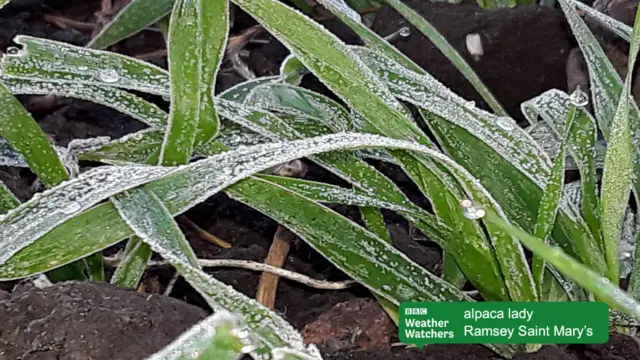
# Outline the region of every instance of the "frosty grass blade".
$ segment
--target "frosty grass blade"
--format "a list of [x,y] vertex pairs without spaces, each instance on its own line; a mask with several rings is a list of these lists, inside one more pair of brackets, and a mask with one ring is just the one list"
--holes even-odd
[[[606,257],[609,270],[608,274],[611,281],[617,283],[620,277],[619,270],[619,257],[618,250],[626,211],[631,193],[634,172],[632,135],[630,123],[631,117],[630,112],[636,101],[631,97],[631,87],[634,71],[628,71],[616,110],[608,139],[608,147],[604,164],[601,193],[602,230]],[[628,69],[634,69],[640,45],[640,9],[638,7],[628,60]]]
[[206,143],[218,134],[220,122],[215,110],[212,97],[216,78],[226,46],[229,27],[229,0],[212,1],[202,0],[177,0],[171,16],[168,39],[168,59],[170,72],[171,94],[171,111],[169,117],[167,132],[163,144],[160,157],[162,164],[172,166],[187,163],[192,155],[194,145]]
[[141,166],[103,167],[93,169],[48,191],[42,193],[0,218],[0,264],[4,263],[16,252],[32,243],[58,225],[103,200],[118,193],[155,180],[150,186],[154,188],[154,192],[168,201],[179,197],[173,190],[180,184],[191,181],[196,182],[189,190],[190,194],[173,203],[169,207],[173,213],[180,213],[211,196],[223,188],[252,174],[285,162],[323,152],[366,147],[394,147],[422,152],[446,162],[452,162],[442,155],[415,143],[390,139],[374,135],[343,133],[309,139],[280,143],[273,143],[244,148],[214,156],[185,166],[174,168]]
[[[559,150],[558,150],[550,176],[541,198],[534,229],[534,235],[548,243],[555,223],[558,211],[561,205],[561,201],[565,172],[565,154],[575,116],[577,110],[575,105],[571,105],[565,124],[565,129]],[[532,273],[537,287],[540,293],[541,291],[544,279],[545,269],[545,263],[543,258],[534,255],[532,262]]]
[[11,77],[52,82],[69,82],[129,89],[168,97],[170,89],[169,75],[167,71],[149,63],[140,60],[115,53],[90,49],[50,40],[22,35],[14,37],[14,42],[22,47],[3,57],[0,66],[0,73]]
[[542,257],[557,270],[572,279],[600,300],[605,302],[615,310],[620,310],[640,320],[640,304],[628,294],[609,280],[568,255],[559,248],[554,246],[546,245],[542,240],[531,235],[523,231],[517,227],[506,223],[492,213],[488,213],[486,217],[488,221],[494,223],[519,240],[534,253]]
[[105,26],[97,36],[93,38],[87,46],[96,49],[101,49],[114,44],[143,30],[152,25],[169,14],[173,6],[174,0],[132,0],[129,4],[122,9],[110,23]]
[[128,92],[114,88],[95,85],[76,83],[69,83],[57,81],[51,81],[28,79],[20,79],[2,75],[0,79],[11,91],[14,95],[53,95],[74,98],[89,101],[112,108],[122,113],[130,116],[154,128],[164,128],[167,122],[167,113],[162,110],[158,106]]
[[[291,347],[308,354],[317,359],[321,359],[319,352],[313,345],[305,346],[301,335],[279,316],[256,301],[247,297],[225,284],[204,273],[201,269],[189,263],[183,252],[185,249],[178,244],[188,244],[172,215],[153,191],[146,187],[129,191],[125,195],[114,201],[116,207],[123,218],[136,234],[155,251],[172,264],[181,275],[200,293],[215,312],[222,311],[227,311],[235,313],[241,316],[256,339],[256,349],[250,352],[260,359],[273,359],[271,353],[273,349],[285,346]],[[178,241],[167,241],[168,237]]]
[[571,0],[570,3],[580,10],[585,12],[589,17],[595,20],[628,42],[632,41],[631,40],[632,32],[632,28],[621,22],[606,15],[579,1],[575,1]]
[[[580,203],[570,204],[572,208],[581,209],[585,220],[601,250],[604,251],[601,234],[600,213],[596,170],[599,164],[603,163],[606,150],[603,143],[602,148],[598,148],[596,123],[590,113],[581,108],[577,108],[572,131],[570,135],[568,150],[576,164],[580,173],[580,179],[582,187],[582,194]],[[521,104],[522,112],[531,124],[538,125],[539,118],[547,126],[555,137],[561,138],[566,125],[564,121],[567,117],[568,111],[571,104],[569,95],[558,90],[550,90]]]
[[183,333],[163,349],[151,356],[146,360],[176,360],[197,359],[236,360],[253,349],[251,334],[246,328],[240,316],[224,311],[220,311],[206,318]]
[[20,202],[12,192],[8,189],[4,183],[0,181],[0,215],[4,214],[15,207],[19,206]]
[[47,138],[39,126],[29,113],[15,97],[11,93],[7,87],[0,82],[0,124],[0,134],[12,148],[18,152],[44,185],[48,187],[54,186],[68,178],[68,173],[60,158]]

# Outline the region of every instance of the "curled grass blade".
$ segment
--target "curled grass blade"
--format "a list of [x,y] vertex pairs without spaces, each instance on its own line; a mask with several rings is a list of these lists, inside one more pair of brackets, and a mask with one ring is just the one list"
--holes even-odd
[[[619,279],[619,258],[618,249],[625,215],[633,182],[633,153],[634,149],[631,138],[630,116],[631,104],[636,104],[630,96],[633,71],[628,71],[615,114],[610,134],[608,139],[608,147],[604,164],[601,194],[602,228],[605,252],[609,273],[609,279],[617,283]],[[640,6],[637,11],[628,60],[628,69],[634,69],[636,60],[640,46]]]
[[[575,106],[571,106],[569,110],[565,127],[565,131],[548,180],[541,199],[534,229],[534,235],[548,243],[555,223],[558,211],[560,206],[564,181],[565,169],[565,153],[576,111]],[[544,283],[545,267],[545,263],[543,258],[534,255],[532,262],[532,271],[535,282],[540,294]]]
[[625,292],[608,279],[595,272],[564,252],[559,248],[545,244],[544,241],[525,232],[514,225],[508,224],[494,214],[488,212],[484,220],[495,224],[519,240],[534,253],[542,257],[558,271],[570,278],[596,296],[600,300],[605,302],[614,309],[622,311],[636,318],[640,319],[640,304]]
[[6,86],[0,83],[0,106],[3,110],[0,113],[0,134],[12,148],[19,152],[24,159],[29,165],[30,169],[35,173],[45,186],[51,187],[56,185],[68,178],[68,174],[64,166],[53,147],[43,132],[35,121],[18,100],[14,97]]
[[231,287],[209,276],[200,270],[192,250],[186,253],[183,245],[188,246],[188,242],[173,219],[171,213],[150,188],[146,187],[132,190],[125,193],[114,202],[119,213],[136,234],[155,251],[172,264],[181,275],[198,291],[215,311],[226,310],[240,315],[256,338],[256,348],[253,353],[257,355],[259,359],[271,359],[273,350],[277,348],[287,346],[307,354],[313,358],[321,359],[319,352],[314,346],[305,346],[301,335],[280,317],[257,302],[236,291]]
[[397,11],[431,41],[456,68],[461,72],[497,115],[508,115],[498,101],[487,87],[483,84],[481,80],[466,61],[444,37],[427,21],[416,12],[401,1],[399,0],[384,0]]
[[202,360],[208,359],[231,360],[237,360],[248,350],[252,348],[252,342],[249,333],[246,332],[244,323],[240,317],[227,312],[220,311],[206,318],[183,333],[175,340],[164,348],[147,359],[148,360],[191,360],[195,359]]
[[96,49],[103,49],[137,33],[154,24],[167,15],[173,7],[174,0],[132,0],[127,6],[122,9],[112,21],[103,28],[97,36],[93,38],[87,46]]
[[207,142],[219,132],[219,122],[212,99],[216,76],[225,51],[229,27],[228,21],[229,11],[229,4],[227,0],[216,1],[196,0],[177,0],[172,14],[169,28],[168,45],[168,56],[171,84],[171,108],[167,131],[160,156],[162,164],[171,166],[187,163],[192,155],[194,145]]

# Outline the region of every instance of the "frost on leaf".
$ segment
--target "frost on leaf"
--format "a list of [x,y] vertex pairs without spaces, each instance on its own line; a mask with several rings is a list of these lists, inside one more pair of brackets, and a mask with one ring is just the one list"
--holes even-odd
[[94,50],[45,39],[19,35],[14,38],[14,42],[22,46],[18,54],[3,57],[1,62],[0,73],[12,77],[53,82],[78,83],[125,88],[158,95],[169,95],[169,76],[167,71],[148,63],[112,52]]

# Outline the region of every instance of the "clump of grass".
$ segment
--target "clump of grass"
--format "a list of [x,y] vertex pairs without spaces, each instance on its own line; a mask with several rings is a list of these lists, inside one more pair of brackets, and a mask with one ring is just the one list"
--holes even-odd
[[[491,92],[429,24],[399,2],[391,2],[446,53],[494,109],[492,114],[456,95],[366,27],[357,13],[340,0],[319,1],[358,34],[368,46],[348,46],[303,14],[277,1],[233,0],[291,51],[280,75],[248,81],[217,95],[212,90],[227,42],[229,2],[192,0],[154,2],[134,0],[91,45],[103,48],[172,13],[168,33],[169,71],[123,55],[26,36],[15,37],[21,48],[8,49],[0,65],[0,135],[49,189],[21,205],[4,185],[0,191],[0,280],[16,279],[73,265],[95,279],[103,278],[101,251],[128,238],[129,242],[112,282],[122,286],[137,286],[153,250],[161,255],[204,297],[216,313],[153,358],[170,358],[182,351],[231,359],[248,352],[260,360],[280,356],[303,359],[320,359],[317,348],[304,345],[300,334],[273,312],[203,272],[193,251],[173,218],[221,191],[278,221],[374,294],[393,318],[400,303],[416,301],[474,301],[460,289],[468,280],[486,301],[571,301],[597,299],[632,317],[640,318],[638,270],[632,272],[630,293],[619,289],[619,243],[632,189],[636,197],[640,183],[636,138],[639,108],[630,99],[631,72],[622,82],[576,11],[574,0],[559,0],[589,64],[595,118],[585,110],[587,94],[551,90],[522,105],[532,126],[524,130],[506,115]],[[69,149],[55,149],[13,94],[52,94],[91,100],[118,110],[148,125],[147,129],[114,141],[78,141]],[[393,210],[442,247],[448,260],[443,278],[429,272],[392,246],[379,209]],[[349,182],[350,188],[272,174],[272,168],[303,156]],[[365,162],[371,157],[399,165],[429,201],[433,211],[427,211],[410,201],[395,183]],[[344,101],[345,107],[325,96],[295,85],[308,70]],[[638,19],[634,31],[598,17],[632,42],[628,66],[633,69],[640,42]],[[600,193],[597,189],[595,143],[599,129],[607,139]],[[361,226],[326,207],[327,202],[360,207],[365,225]],[[565,157],[570,155],[580,172],[580,183],[564,185]],[[127,90],[163,96],[171,102],[170,114]],[[74,157],[106,164],[78,175],[71,172]],[[555,141],[558,149],[551,157],[531,135],[532,130],[546,132],[546,141]],[[507,358],[530,347],[504,345],[486,345]],[[580,190],[577,202],[566,196],[571,187]],[[404,103],[418,107],[419,117],[414,119]],[[418,122],[426,124],[437,144],[420,129]],[[524,250],[526,246],[535,254],[530,264]]]

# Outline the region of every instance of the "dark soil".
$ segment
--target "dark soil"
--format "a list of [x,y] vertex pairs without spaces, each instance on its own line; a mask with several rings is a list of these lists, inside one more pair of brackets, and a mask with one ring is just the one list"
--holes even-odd
[[[161,296],[174,273],[171,268],[155,268],[148,271],[138,292],[115,288],[105,284],[62,283],[45,289],[30,288],[26,284],[0,283],[0,360],[27,359],[93,360],[112,359],[141,359],[159,349],[208,313],[207,305],[185,281],[178,280],[169,296]],[[561,13],[552,9],[533,7],[484,13],[473,4],[451,6],[417,0],[409,4],[422,12],[465,56],[511,114],[518,117],[520,102],[551,88],[566,88],[564,68],[572,40]],[[317,290],[281,279],[276,300],[276,311],[304,333],[308,342],[317,343],[329,359],[495,359],[496,355],[481,346],[433,346],[419,350],[393,345],[397,340],[393,326],[366,289],[359,287],[338,291]],[[227,258],[264,261],[278,224],[259,213],[220,194],[188,212],[186,216],[208,232],[232,244],[232,249],[222,249],[208,242],[189,229],[184,229],[199,258]],[[0,52],[10,45],[14,34],[28,34],[82,45],[89,41],[101,0],[15,0],[0,11]],[[102,106],[88,102],[58,98],[25,96],[20,98],[47,133],[61,146],[73,139],[106,136],[116,138],[143,128],[139,122]],[[397,46],[456,92],[483,105],[469,84],[432,45],[412,29],[412,36],[394,42]],[[546,347],[536,354],[520,355],[517,359],[581,360],[602,359],[640,359],[638,345],[629,337],[614,336],[607,345],[592,346]],[[441,265],[441,251],[432,243],[412,240],[406,222],[391,213],[385,213],[395,245],[418,263],[437,273]],[[284,267],[316,278],[335,281],[347,279],[345,275],[301,241],[295,241]],[[275,75],[288,50],[264,32],[257,37],[270,42],[248,44],[246,62],[257,76]],[[163,48],[162,37],[155,31],[145,31],[110,48],[131,56],[147,55]],[[239,269],[217,269],[209,273],[249,296],[254,296],[260,274]],[[24,201],[39,189],[33,183],[36,178],[27,170],[0,168],[0,179]],[[373,27],[382,35],[388,35],[404,25],[393,11],[383,9]],[[477,62],[465,50],[465,36],[474,32],[482,35],[485,55]],[[221,74],[216,88],[221,91],[243,80],[227,66]],[[324,21],[326,26],[348,43],[358,43],[357,38],[337,21]],[[256,24],[252,19],[235,8],[233,35]],[[341,181],[310,163],[307,178],[335,183]],[[398,170],[384,166],[383,170],[403,186],[413,199],[417,193],[406,178],[398,175]],[[325,88],[312,77],[307,77],[303,85],[321,91]],[[359,221],[353,208],[335,207],[341,212]],[[167,66],[163,56],[152,56],[149,60],[161,66]],[[112,254],[121,249],[121,244],[106,252]]]

